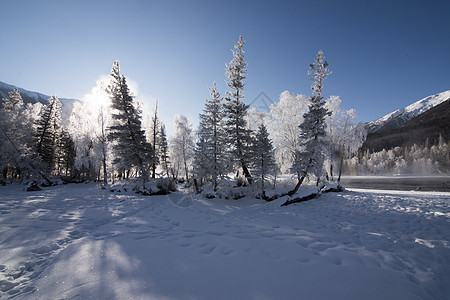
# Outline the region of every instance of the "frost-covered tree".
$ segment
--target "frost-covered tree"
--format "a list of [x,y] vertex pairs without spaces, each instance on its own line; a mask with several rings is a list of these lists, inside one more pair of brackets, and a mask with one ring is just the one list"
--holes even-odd
[[300,145],[298,129],[299,124],[303,123],[303,115],[308,111],[308,100],[306,96],[302,94],[296,95],[292,94],[285,90],[280,96],[279,102],[271,104],[268,121],[268,130],[275,146],[275,157],[277,162],[280,167],[282,172],[287,172],[296,160],[297,151],[299,150]]
[[125,173],[127,177],[134,167],[138,174],[143,180],[144,184],[148,178],[148,168],[153,158],[152,146],[147,142],[144,131],[141,126],[141,115],[142,113],[131,94],[127,84],[125,76],[120,74],[119,62],[115,61],[112,68],[111,75],[112,79],[108,89],[112,105],[112,123],[109,128],[108,138],[112,141],[112,146],[115,156],[113,162],[120,172]]
[[13,91],[9,92],[8,98],[2,99],[2,106],[0,109],[0,125],[1,129],[0,136],[0,168],[2,171],[3,178],[10,177],[15,177],[20,175],[22,171],[21,164],[28,149],[30,142],[28,132],[33,129],[31,125],[24,116],[24,103],[18,90],[16,87]]
[[2,105],[4,110],[9,112],[16,111],[23,109],[24,105],[23,99],[22,98],[17,88],[14,88],[14,90],[8,93],[8,97],[7,99],[3,98],[3,102]]
[[38,174],[42,177],[49,183],[51,183],[47,176],[41,170],[39,164],[39,158],[36,154],[36,146],[35,142],[36,132],[36,127],[43,107],[41,103],[29,104],[24,105],[22,97],[16,88],[9,95],[9,99],[2,99],[3,103],[0,107],[0,168],[3,178],[27,178]]
[[326,128],[328,136],[330,140],[330,176],[333,177],[333,166],[338,165],[338,182],[339,184],[342,172],[342,168],[344,159],[349,159],[358,152],[365,140],[367,135],[367,131],[362,123],[355,124],[351,121],[356,118],[356,114],[353,109],[345,110],[340,107],[341,99],[336,96],[331,96],[326,102],[326,107],[332,114],[326,117],[327,128]]
[[308,174],[316,176],[318,178],[323,175],[325,157],[329,148],[329,141],[326,134],[326,124],[325,117],[331,114],[326,107],[323,94],[325,78],[332,73],[328,69],[328,64],[321,49],[317,54],[314,63],[310,64],[310,69],[307,73],[313,76],[311,78],[312,83],[311,88],[313,93],[309,100],[310,103],[307,112],[303,115],[304,119],[303,123],[299,125],[300,131],[300,137],[302,149],[298,151],[295,164],[292,169],[298,174],[300,174],[298,184],[291,193],[295,193],[305,178]]
[[0,124],[1,128],[0,139],[0,165],[4,179],[9,175],[14,177],[18,171],[18,161],[20,154],[16,152],[21,151],[16,147],[19,147],[20,133],[18,137],[18,127],[20,124],[20,118],[23,108],[23,100],[16,87],[12,92],[9,92],[9,98],[2,98],[2,106],[0,110]]
[[74,142],[67,130],[61,129],[60,136],[58,140],[56,156],[57,162],[57,171],[59,175],[69,176],[74,174],[74,169],[76,153],[76,150]]
[[207,99],[203,111],[199,117],[200,119],[199,128],[197,132],[198,140],[195,148],[194,165],[194,171],[199,178],[203,178],[212,182],[215,191],[217,190],[217,186],[220,178],[226,174],[227,167],[226,148],[225,150],[226,139],[225,132],[222,125],[224,115],[223,111],[222,98],[218,90],[215,81],[213,87],[209,89],[211,98]]
[[264,123],[267,123],[267,113],[265,112],[260,112],[257,107],[253,107],[248,109],[246,117],[247,128],[253,133],[258,131],[259,127]]
[[158,139],[159,135],[159,131],[161,127],[160,121],[158,115],[158,101],[157,101],[153,109],[153,114],[151,117],[147,134],[148,138],[149,136],[149,141],[153,148],[152,149],[154,154],[155,154],[151,163],[151,169],[152,175],[151,173],[152,178],[156,178],[156,168],[159,163],[159,151],[158,146],[159,142]]
[[269,134],[265,125],[261,124],[258,129],[255,135],[253,147],[252,164],[252,171],[257,179],[261,185],[263,196],[265,193],[265,182],[269,174],[270,175],[274,175],[277,170],[277,166],[275,160],[274,153],[274,149],[271,141],[269,137]]
[[168,178],[169,176],[170,165],[169,148],[165,126],[166,125],[162,124],[160,126],[158,142],[158,147],[159,161],[163,172]]
[[230,63],[226,67],[226,74],[228,78],[227,84],[231,91],[227,91],[224,104],[225,122],[225,128],[228,139],[228,143],[231,157],[235,164],[241,166],[244,175],[251,184],[252,179],[248,168],[251,143],[251,132],[247,129],[246,118],[247,111],[249,106],[245,104],[240,100],[244,98],[243,88],[244,90],[244,83],[243,81],[246,77],[247,63],[244,57],[244,50],[243,48],[245,43],[241,35],[233,51],[233,58]]
[[97,135],[97,144],[99,149],[100,147],[101,158],[103,173],[103,184],[106,185],[108,184],[108,173],[107,171],[108,153],[109,155],[108,146],[107,125],[109,120],[108,116],[105,112],[106,109],[102,108],[99,113],[98,117],[98,121],[100,130],[98,134]]
[[55,95],[52,95],[48,104],[43,106],[38,122],[35,136],[36,144],[36,150],[46,170],[51,172],[55,166],[57,156],[57,152],[56,152],[61,129],[61,103]]
[[111,154],[108,147],[107,130],[109,126],[111,118],[111,101],[106,89],[110,81],[109,77],[101,77],[96,83],[89,93],[85,95],[81,101],[74,103],[69,121],[68,131],[75,143],[77,156],[76,154],[75,165],[79,179],[101,180],[103,176],[103,182],[106,186],[108,177],[108,169],[110,168]]
[[192,126],[191,122],[183,115],[176,115],[174,119],[175,134],[170,141],[170,145],[173,168],[174,168],[173,175],[176,177],[180,169],[183,169],[185,176],[186,181],[189,182],[189,171],[191,167],[191,163],[193,158],[194,146]]

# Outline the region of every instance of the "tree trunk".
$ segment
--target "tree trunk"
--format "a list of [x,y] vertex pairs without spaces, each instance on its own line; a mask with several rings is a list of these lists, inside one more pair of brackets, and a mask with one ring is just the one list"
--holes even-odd
[[200,194],[200,191],[197,180],[195,177],[193,180],[194,186],[196,193],[196,194]]
[[296,193],[303,182],[306,176],[305,175],[301,177],[298,181],[298,182],[294,188],[294,189],[287,193],[287,195],[292,196]]
[[107,173],[106,162],[106,158],[104,155],[103,159],[102,164],[103,162],[103,182],[106,187],[107,184]]
[[342,173],[342,169],[344,157],[345,156],[341,155],[340,164],[338,178],[338,184],[340,184],[341,175]]
[[243,173],[245,177],[249,183],[250,184],[252,184],[252,177],[247,167],[243,161],[242,164]]

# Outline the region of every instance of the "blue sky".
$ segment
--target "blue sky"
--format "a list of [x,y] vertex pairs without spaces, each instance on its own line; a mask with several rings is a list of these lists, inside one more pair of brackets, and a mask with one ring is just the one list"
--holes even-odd
[[184,114],[195,121],[203,107],[204,99],[209,96],[208,88],[216,81],[223,96],[226,90],[225,66],[232,58],[231,50],[241,34],[247,42],[245,48],[248,67],[244,102],[251,103],[262,91],[275,102],[283,91],[288,90],[292,93],[310,95],[310,85],[307,69],[319,49],[323,50],[333,73],[327,80],[326,95],[337,95],[341,97],[343,107],[356,109],[359,121],[371,121],[429,95],[450,89],[450,2],[446,1],[219,1],[66,1],[0,0],[2,15],[0,19],[0,80],[27,89],[68,98],[81,98],[92,89],[100,76],[109,74],[113,60],[120,59],[122,74],[138,84],[139,99],[151,107],[155,99],[159,99],[160,116],[170,128],[174,114]]

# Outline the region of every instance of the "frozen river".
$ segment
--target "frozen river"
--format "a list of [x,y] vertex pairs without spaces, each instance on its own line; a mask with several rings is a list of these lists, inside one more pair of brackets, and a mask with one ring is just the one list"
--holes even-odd
[[340,181],[344,187],[351,188],[371,189],[394,190],[411,190],[434,191],[450,191],[450,176],[343,176]]

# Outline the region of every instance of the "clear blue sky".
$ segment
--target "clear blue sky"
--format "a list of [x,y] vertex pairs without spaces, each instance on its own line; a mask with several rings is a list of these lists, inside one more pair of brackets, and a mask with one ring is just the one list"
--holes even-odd
[[208,89],[215,80],[223,96],[227,88],[225,82],[225,66],[232,58],[231,50],[241,34],[246,41],[246,56],[248,67],[244,101],[250,103],[262,91],[276,102],[281,92],[288,90],[293,93],[311,95],[307,72],[309,66],[318,50],[323,49],[333,74],[327,80],[326,95],[340,95],[344,107],[356,109],[359,121],[371,121],[426,96],[450,89],[450,1],[363,1],[134,1],[56,0],[50,1],[0,0],[0,37],[2,44],[0,51],[0,80],[27,89],[68,98],[79,98],[89,92],[101,75],[109,74],[113,60],[120,59],[122,72],[129,79],[138,83],[140,97],[151,106],[154,99],[159,99],[160,115],[169,126],[175,114],[183,114],[195,120],[203,107],[204,99],[209,96]]

